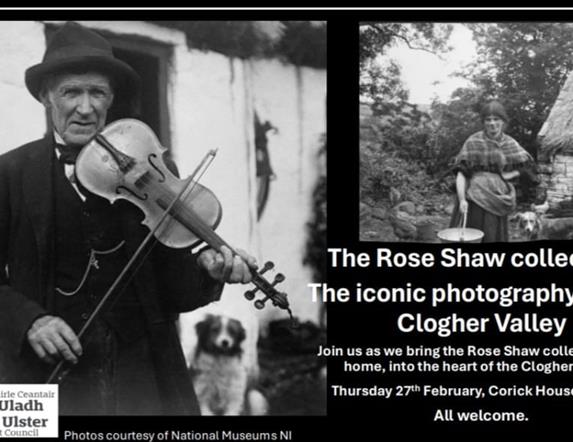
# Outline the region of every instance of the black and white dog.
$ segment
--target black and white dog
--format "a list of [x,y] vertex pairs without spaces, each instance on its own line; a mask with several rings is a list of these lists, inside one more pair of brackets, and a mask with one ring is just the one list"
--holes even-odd
[[191,365],[191,372],[194,386],[198,399],[202,415],[256,415],[267,414],[268,404],[264,396],[258,390],[250,388],[249,370],[243,359],[243,346],[246,336],[246,331],[241,322],[237,319],[221,315],[207,314],[204,319],[196,324],[197,342],[194,356]]

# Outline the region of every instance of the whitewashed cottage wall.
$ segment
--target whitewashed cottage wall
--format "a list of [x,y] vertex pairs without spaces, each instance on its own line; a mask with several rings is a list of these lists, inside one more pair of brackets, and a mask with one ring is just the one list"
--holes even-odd
[[45,132],[45,118],[41,107],[35,99],[29,94],[24,84],[24,72],[26,68],[41,61],[45,46],[44,24],[36,22],[17,22],[5,21],[0,28],[0,52],[2,56],[2,67],[0,67],[0,96],[2,100],[0,127],[0,154],[24,143],[43,136]]
[[[307,237],[306,224],[310,219],[312,191],[320,169],[317,157],[321,134],[326,132],[326,71],[295,67],[276,60],[238,60],[215,53],[190,49],[182,32],[143,22],[80,22],[89,27],[111,31],[119,35],[139,35],[172,45],[175,53],[170,63],[168,93],[171,128],[172,152],[183,176],[190,173],[209,148],[218,148],[217,158],[202,180],[219,198],[224,208],[223,217],[218,233],[232,244],[250,251],[261,262],[270,258],[288,278],[282,286],[289,294],[294,313],[303,320],[317,321],[319,306],[311,302],[306,285],[311,279],[310,269],[301,264]],[[45,118],[41,106],[29,95],[24,85],[24,69],[41,61],[45,46],[44,24],[39,22],[5,22],[0,29],[0,49],[3,55],[3,66],[0,70],[0,94],[4,103],[0,131],[0,153],[43,135],[45,131]],[[270,199],[260,222],[256,221],[254,135],[254,113],[255,109],[263,121],[268,120],[279,130],[268,139],[271,163],[277,179],[271,182]],[[241,297],[245,287],[232,286],[225,290],[224,301],[234,309],[254,309]],[[285,316],[283,312],[269,308],[257,313],[263,324],[272,319]]]

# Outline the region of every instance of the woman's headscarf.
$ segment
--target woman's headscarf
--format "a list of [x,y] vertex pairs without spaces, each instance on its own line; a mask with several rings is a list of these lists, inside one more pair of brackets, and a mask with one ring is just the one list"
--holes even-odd
[[482,123],[488,116],[493,115],[501,119],[506,123],[508,123],[509,119],[504,107],[500,102],[493,100],[484,105],[481,110],[480,115]]

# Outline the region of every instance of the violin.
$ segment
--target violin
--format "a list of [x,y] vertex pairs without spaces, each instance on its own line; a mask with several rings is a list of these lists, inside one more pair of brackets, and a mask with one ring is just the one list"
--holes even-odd
[[[222,206],[213,192],[193,179],[197,171],[187,179],[179,179],[167,167],[162,157],[166,150],[160,143],[152,129],[141,121],[133,119],[120,119],[108,125],[82,149],[76,161],[76,176],[82,185],[91,192],[108,200],[112,203],[118,199],[125,199],[140,208],[145,214],[144,224],[148,226],[157,240],[168,247],[179,248],[195,246],[203,242],[219,252],[222,246],[228,246],[234,255],[239,254],[214,231],[222,218]],[[271,283],[261,275],[274,267],[274,263],[267,261],[260,271],[250,268],[254,290],[248,290],[244,295],[247,300],[253,301],[258,291],[264,293],[263,297],[254,301],[256,309],[263,309],[268,301],[292,315],[286,293],[280,292],[275,287],[286,278],[279,272]]]
[[[193,174],[185,180],[178,179],[166,166],[163,155],[166,150],[159,142],[151,128],[139,120],[131,119],[122,119],[109,124],[82,149],[77,158],[75,168],[76,177],[87,190],[114,203],[117,199],[124,199],[134,204],[144,212],[145,216],[143,223],[149,227],[149,233],[88,317],[77,334],[79,339],[83,336],[128,273],[153,236],[166,246],[176,248],[191,247],[203,242],[219,252],[224,245],[228,247],[235,256],[239,254],[214,231],[222,217],[222,206],[212,191],[193,180],[207,159],[204,159]],[[278,291],[275,286],[285,280],[284,274],[278,273],[271,284],[262,274],[275,267],[269,260],[260,271],[249,266],[255,288],[244,293],[245,298],[250,301],[254,300],[258,290],[265,295],[253,302],[257,309],[263,309],[269,299],[274,306],[285,310],[289,313],[293,327],[299,327],[291,311],[286,293]],[[62,358],[48,377],[46,383],[60,383],[71,369]],[[213,158],[212,152],[206,158]]]

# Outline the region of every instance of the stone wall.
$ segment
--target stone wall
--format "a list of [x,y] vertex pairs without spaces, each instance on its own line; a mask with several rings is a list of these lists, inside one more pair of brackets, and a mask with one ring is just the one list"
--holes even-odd
[[558,215],[565,211],[570,211],[573,207],[573,156],[561,153],[557,153],[550,162],[539,164],[539,169],[541,181],[540,190],[539,201],[546,201],[549,205],[549,211],[553,214]]

